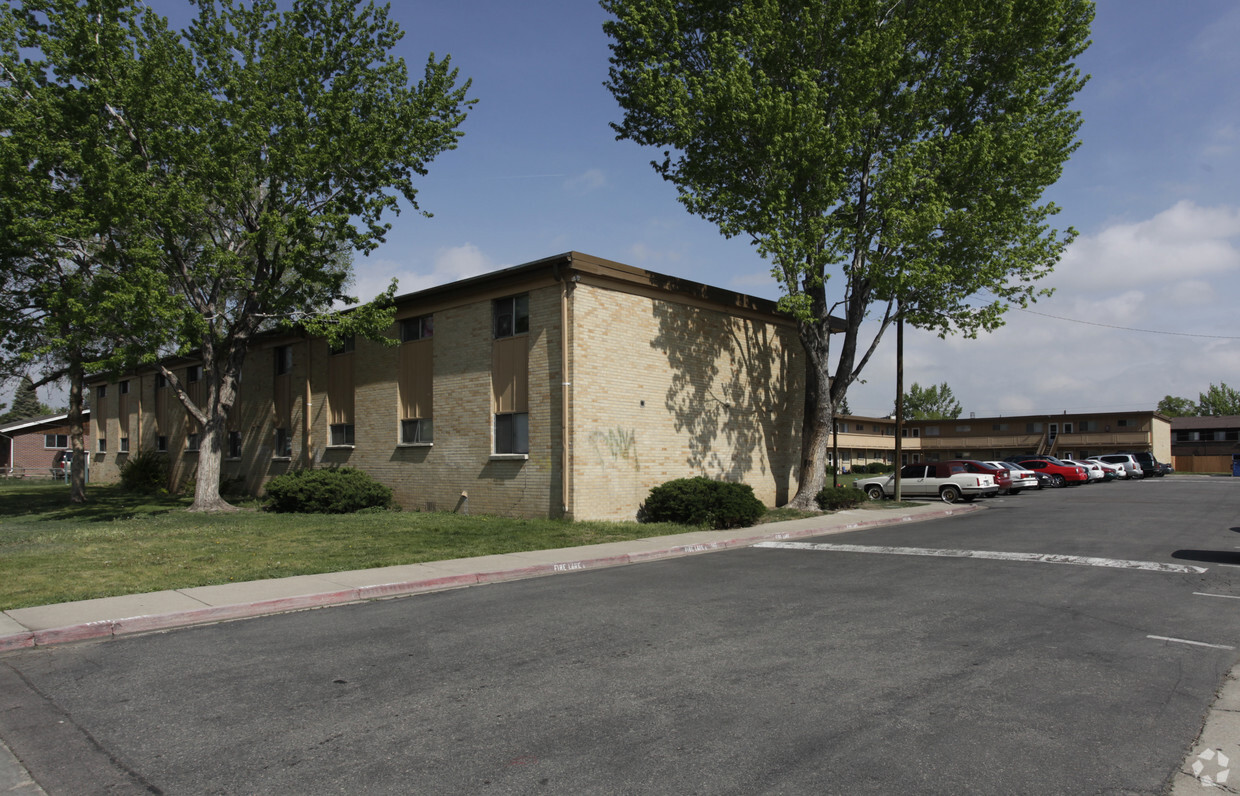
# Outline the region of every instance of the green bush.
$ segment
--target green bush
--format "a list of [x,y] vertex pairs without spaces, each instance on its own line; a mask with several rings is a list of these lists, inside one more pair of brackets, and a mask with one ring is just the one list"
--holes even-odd
[[704,525],[717,529],[752,526],[766,511],[765,507],[754,495],[750,485],[712,480],[704,476],[670,481],[653,488],[639,512],[641,522],[672,522],[689,525]]
[[866,494],[858,489],[850,486],[832,487],[828,486],[823,488],[816,496],[817,503],[822,510],[837,510],[851,508],[866,502]]
[[120,469],[120,485],[125,491],[143,493],[156,493],[169,490],[169,468],[166,456],[152,450],[143,450],[129,457]]
[[392,489],[374,481],[368,473],[349,467],[326,469],[307,469],[295,470],[271,479],[266,486],[266,501],[264,506],[268,511],[288,513],[321,513],[336,514],[351,513],[370,508],[390,508],[392,501]]
[[881,474],[895,471],[894,470],[894,465],[881,462],[871,462],[867,467],[868,473],[875,474]]

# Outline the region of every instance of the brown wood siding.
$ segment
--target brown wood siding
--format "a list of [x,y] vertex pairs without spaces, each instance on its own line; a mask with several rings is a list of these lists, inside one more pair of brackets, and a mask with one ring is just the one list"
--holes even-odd
[[433,338],[402,343],[399,356],[399,390],[402,419],[433,418]]
[[129,437],[129,425],[130,403],[128,394],[122,394],[118,396],[118,414],[119,436],[124,439]]
[[354,422],[354,355],[350,353],[328,357],[328,398],[329,424],[349,424]]
[[274,376],[273,383],[273,403],[274,419],[273,424],[275,428],[282,428],[291,430],[292,416],[292,373],[287,373]]
[[527,334],[495,340],[493,346],[492,369],[492,378],[495,413],[521,412],[528,412],[528,384],[529,376],[528,355],[529,339]]

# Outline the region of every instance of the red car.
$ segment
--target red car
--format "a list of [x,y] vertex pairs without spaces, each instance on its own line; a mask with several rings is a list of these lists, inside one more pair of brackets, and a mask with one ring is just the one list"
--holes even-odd
[[1046,457],[1019,461],[1020,465],[1026,469],[1047,474],[1051,479],[1051,486],[1056,488],[1071,485],[1087,483],[1089,479],[1085,470],[1078,466],[1070,465],[1052,457]]
[[999,491],[993,494],[1008,494],[1012,486],[1011,471],[1004,468],[998,467],[976,460],[949,460],[946,464],[954,464],[963,465],[968,472],[992,475]]

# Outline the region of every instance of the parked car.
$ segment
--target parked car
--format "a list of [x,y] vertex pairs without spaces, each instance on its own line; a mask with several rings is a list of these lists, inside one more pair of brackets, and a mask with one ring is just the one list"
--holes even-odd
[[1162,465],[1156,459],[1151,452],[1136,452],[1131,454],[1141,467],[1144,476],[1163,477],[1165,473],[1162,469]]
[[1068,459],[1062,460],[1066,464],[1078,466],[1085,470],[1090,482],[1101,482],[1107,479],[1106,474],[1099,462],[1083,462],[1078,460]]
[[1143,477],[1143,471],[1139,463],[1132,454],[1107,454],[1098,456],[1088,457],[1092,460],[1098,461],[1103,463],[1122,467],[1128,474],[1129,478],[1134,479],[1139,479]]
[[1045,473],[1050,478],[1051,486],[1057,488],[1065,486],[1087,483],[1089,478],[1084,469],[1078,466],[1067,464],[1053,457],[1045,457],[1043,458],[1027,459],[1018,463],[1027,469]]
[[1005,468],[996,466],[989,463],[976,460],[950,460],[944,463],[951,464],[962,464],[968,472],[989,474],[993,477],[998,488],[995,495],[1009,493],[1011,486],[1011,472]]
[[1084,461],[1093,463],[1101,467],[1108,480],[1117,480],[1129,478],[1128,472],[1122,466],[1106,463],[1092,459],[1087,459]]
[[1024,468],[1014,462],[994,461],[988,461],[983,463],[1008,470],[1010,480],[1007,494],[1014,495],[1025,489],[1039,489],[1041,486],[1035,472]]
[[1163,462],[1165,463],[1161,463],[1162,471],[1164,476],[1175,472],[1173,465]]
[[[937,497],[950,504],[961,500],[969,502],[980,496],[992,495],[999,490],[992,475],[984,473],[971,473],[961,463],[932,462],[905,465],[900,471],[902,497]],[[857,480],[853,485],[864,491],[871,500],[895,496],[895,473]]]

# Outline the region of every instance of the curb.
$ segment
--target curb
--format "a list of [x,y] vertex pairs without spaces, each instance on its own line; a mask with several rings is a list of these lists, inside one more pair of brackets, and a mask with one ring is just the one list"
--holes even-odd
[[852,522],[837,526],[749,534],[710,542],[701,542],[615,555],[400,582],[386,583],[299,596],[207,607],[191,610],[102,620],[0,636],[0,653],[46,646],[142,633],[391,598],[479,585],[634,564],[750,546],[763,541],[773,541],[846,532],[865,528],[931,520],[982,510],[980,505],[951,506],[933,512]]

